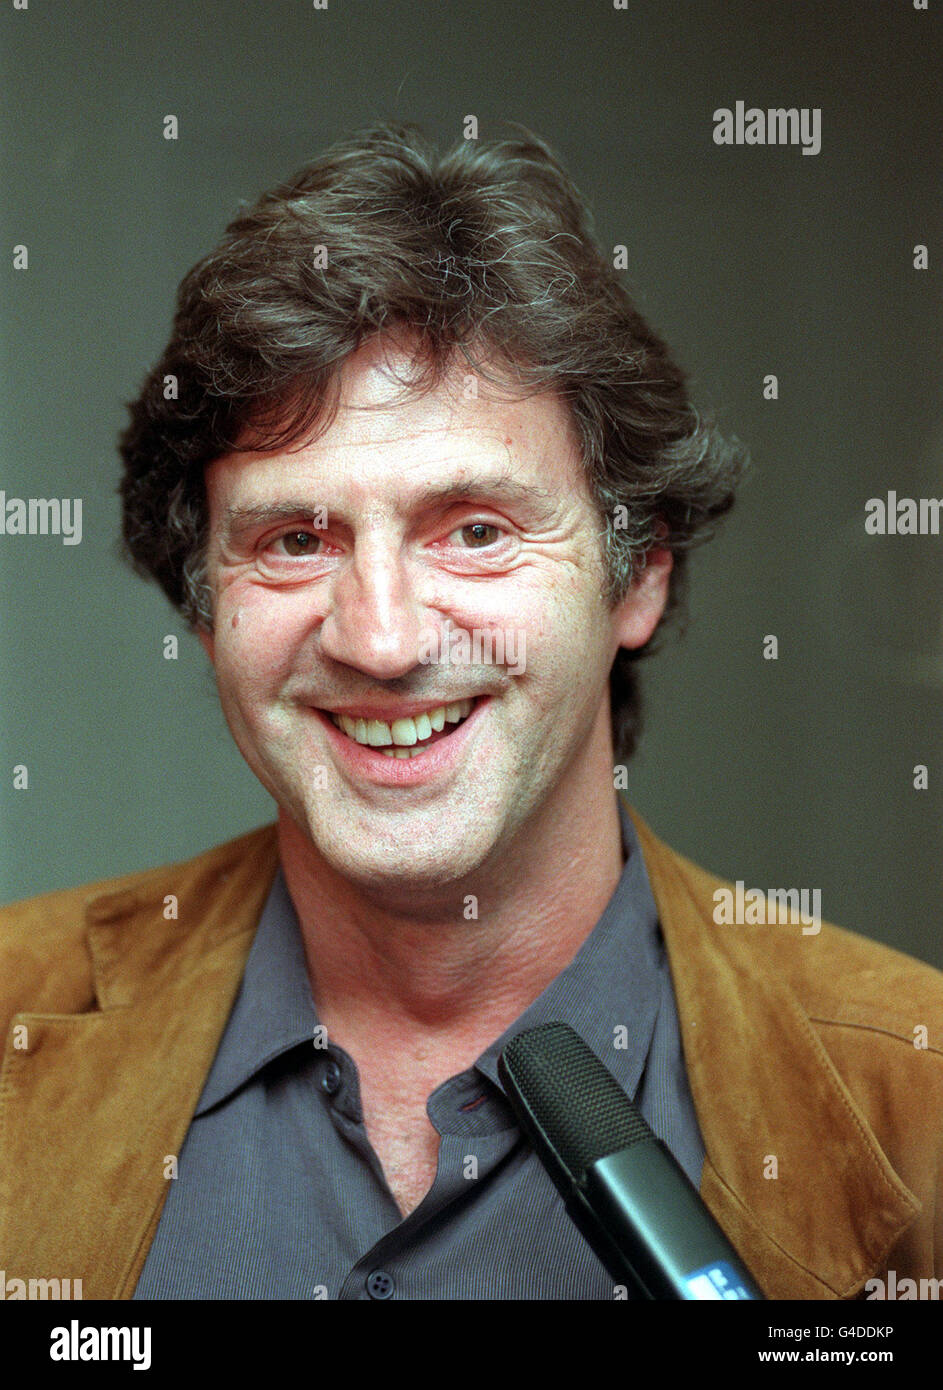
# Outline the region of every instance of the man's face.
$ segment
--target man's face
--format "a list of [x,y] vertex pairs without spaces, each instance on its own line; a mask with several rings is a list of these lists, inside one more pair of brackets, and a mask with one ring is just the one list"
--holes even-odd
[[[209,581],[215,594],[214,635],[202,637],[213,662],[226,721],[246,761],[312,847],[342,875],[366,889],[434,889],[488,865],[493,869],[551,798],[564,826],[593,780],[612,790],[608,676],[617,649],[646,641],[663,609],[670,559],[613,612],[602,601],[601,522],[592,505],[568,414],[559,398],[546,394],[512,402],[469,393],[460,374],[427,395],[402,395],[374,341],[345,363],[338,416],[323,436],[292,453],[234,453],[212,463],[206,475],[210,514]],[[401,739],[418,754],[388,756]],[[383,345],[398,369],[409,362]],[[346,733],[329,712],[347,715]]]

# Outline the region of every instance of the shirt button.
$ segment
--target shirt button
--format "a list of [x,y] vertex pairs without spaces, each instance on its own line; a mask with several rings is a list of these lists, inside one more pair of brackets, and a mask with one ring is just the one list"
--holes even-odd
[[341,1083],[341,1073],[340,1068],[334,1060],[329,1060],[323,1070],[320,1081],[321,1088],[327,1095],[333,1095],[339,1090]]
[[371,1297],[375,1299],[386,1299],[392,1296],[394,1289],[394,1282],[392,1276],[383,1270],[375,1270],[367,1277],[366,1287]]

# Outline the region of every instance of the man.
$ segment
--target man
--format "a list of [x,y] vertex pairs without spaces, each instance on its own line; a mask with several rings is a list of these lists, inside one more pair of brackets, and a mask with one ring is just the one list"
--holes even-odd
[[714,911],[723,885],[664,847],[613,791],[639,731],[635,666],[679,600],[686,553],[729,510],[742,459],[691,406],[681,374],[592,241],[579,197],[555,157],[532,136],[436,155],[414,129],[380,126],[338,147],[242,214],[182,283],[172,339],[136,401],[123,439],[125,538],[131,558],[190,620],[212,662],[224,713],[242,756],[277,803],[277,823],[178,865],[19,904],[3,912],[2,1260],[8,1273],[82,1278],[86,1298],[610,1298],[623,1296],[575,1229],[504,1099],[495,1064],[505,1041],[529,1026],[559,1018],[583,1035],[666,1141],[770,1298],[855,1298],[875,1279],[939,1275],[943,982],[933,969],[831,926],[719,924]]

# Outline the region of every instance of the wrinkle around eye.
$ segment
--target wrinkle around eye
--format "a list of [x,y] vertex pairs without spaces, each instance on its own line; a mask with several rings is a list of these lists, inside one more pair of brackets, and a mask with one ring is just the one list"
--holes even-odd
[[504,533],[495,542],[479,546],[466,546],[452,543],[451,537],[429,549],[437,564],[457,574],[467,574],[471,577],[502,573],[519,560],[524,549],[520,537],[512,533]]

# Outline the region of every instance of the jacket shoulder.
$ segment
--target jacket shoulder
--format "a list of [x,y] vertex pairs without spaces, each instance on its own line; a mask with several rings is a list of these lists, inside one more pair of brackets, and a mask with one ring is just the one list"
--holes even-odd
[[31,933],[60,934],[84,925],[84,911],[99,899],[113,900],[129,896],[148,899],[158,896],[162,887],[168,883],[223,872],[228,862],[235,863],[270,843],[276,832],[275,824],[261,827],[210,848],[186,860],[174,861],[148,869],[93,881],[70,888],[52,891],[0,906],[0,939],[5,941],[25,930]]
[[277,828],[273,823],[227,841],[187,859],[38,895],[0,907],[0,979],[3,997],[12,992],[34,1009],[52,1008],[77,1012],[94,1004],[91,963],[86,940],[88,925],[115,920],[137,904],[162,902],[167,892],[179,893],[181,884],[188,884],[199,890],[200,884],[216,881],[230,869],[269,856],[275,842]]
[[923,1023],[928,1030],[927,1048],[943,1053],[943,971],[888,945],[824,920],[814,927],[797,924],[718,924],[713,917],[718,893],[735,894],[736,885],[706,870],[660,841],[646,828],[645,856],[660,877],[673,881],[673,904],[687,899],[686,905],[701,932],[710,933],[722,954],[764,974],[774,974],[789,987],[808,1016],[816,1022],[883,1031],[914,1045],[914,1029]]

